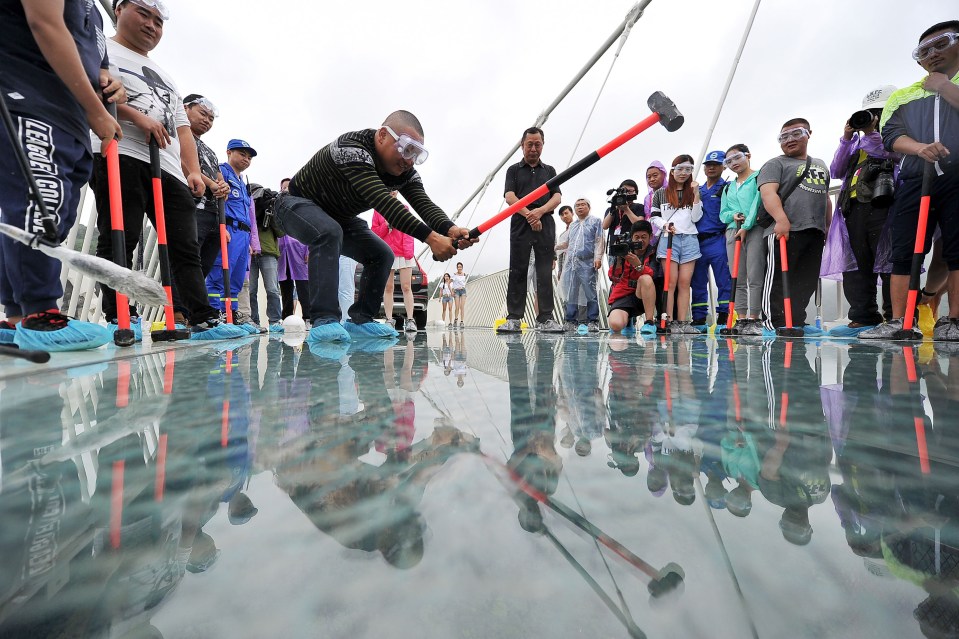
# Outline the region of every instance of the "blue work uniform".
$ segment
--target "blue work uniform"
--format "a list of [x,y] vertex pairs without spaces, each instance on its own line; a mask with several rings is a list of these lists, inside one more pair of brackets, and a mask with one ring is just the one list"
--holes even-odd
[[[230,187],[230,192],[225,204],[226,229],[230,236],[228,247],[230,278],[230,302],[233,310],[237,310],[237,296],[243,285],[249,265],[249,252],[251,240],[251,222],[250,215],[251,199],[241,178],[228,163],[221,163],[219,167],[223,177]],[[218,255],[206,280],[210,306],[225,312],[224,288],[222,268],[222,255]]]
[[697,261],[691,282],[692,302],[692,317],[694,321],[703,320],[707,317],[709,309],[708,271],[712,268],[718,291],[717,313],[725,313],[728,309],[731,281],[725,238],[726,225],[720,220],[721,198],[727,182],[721,178],[709,189],[705,184],[700,186],[700,194],[704,216],[696,223],[701,256]]

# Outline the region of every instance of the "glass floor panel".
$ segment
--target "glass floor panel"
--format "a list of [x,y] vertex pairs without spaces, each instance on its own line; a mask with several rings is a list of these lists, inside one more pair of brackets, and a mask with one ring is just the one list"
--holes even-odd
[[315,346],[266,336],[232,342],[59,354],[46,366],[0,359],[0,637],[750,637],[956,637],[959,616],[959,348],[780,339],[768,341],[525,334],[506,337],[482,329],[420,332],[412,339]]

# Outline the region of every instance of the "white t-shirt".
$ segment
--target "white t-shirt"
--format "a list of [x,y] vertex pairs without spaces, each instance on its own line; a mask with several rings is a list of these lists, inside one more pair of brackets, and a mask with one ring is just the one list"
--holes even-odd
[[453,290],[465,290],[466,286],[466,282],[467,274],[460,275],[455,273],[451,274],[452,286]]
[[677,210],[670,205],[666,197],[665,189],[661,188],[654,193],[652,200],[650,221],[657,230],[664,228],[667,224],[672,223],[678,234],[689,234],[694,235],[698,234],[696,223],[701,219],[703,214],[701,201],[695,203],[690,207],[685,207]]
[[[160,150],[161,169],[182,182],[187,183],[180,164],[180,147],[176,129],[189,124],[180,93],[171,78],[149,58],[140,55],[109,38],[107,48],[110,61],[119,69],[120,78],[126,90],[128,99],[127,105],[164,124],[172,142]],[[123,135],[119,143],[119,154],[150,163],[149,141],[142,130],[129,121],[120,119]],[[100,141],[90,134],[94,149],[100,149]]]

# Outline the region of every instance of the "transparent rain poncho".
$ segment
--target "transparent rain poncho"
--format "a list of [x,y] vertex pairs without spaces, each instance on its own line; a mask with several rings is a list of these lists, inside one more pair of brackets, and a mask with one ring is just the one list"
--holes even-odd
[[597,300],[596,282],[597,271],[594,267],[594,262],[602,259],[604,248],[603,233],[600,220],[595,217],[587,217],[583,219],[574,219],[568,230],[568,244],[560,280],[560,287],[563,298],[567,304],[585,305],[589,302]]

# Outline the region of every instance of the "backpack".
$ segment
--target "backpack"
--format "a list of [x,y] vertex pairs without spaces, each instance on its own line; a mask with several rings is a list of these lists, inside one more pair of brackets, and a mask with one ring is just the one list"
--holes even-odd
[[254,203],[256,222],[259,228],[266,230],[272,230],[276,237],[281,237],[286,234],[277,226],[273,208],[278,192],[272,190],[255,183],[250,185],[250,194]]

